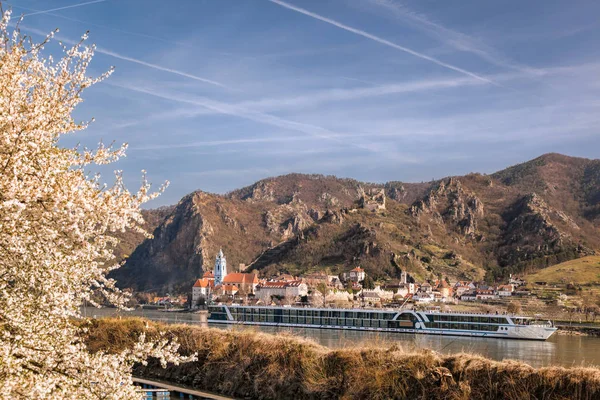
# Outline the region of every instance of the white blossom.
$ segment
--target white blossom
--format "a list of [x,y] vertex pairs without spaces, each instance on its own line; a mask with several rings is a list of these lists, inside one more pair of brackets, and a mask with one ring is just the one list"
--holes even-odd
[[164,341],[149,344],[143,336],[137,346],[119,354],[89,353],[81,339],[82,332],[72,321],[81,317],[79,309],[84,299],[90,301],[94,291],[103,293],[114,305],[122,306],[126,298],[105,275],[119,265],[114,262],[113,248],[118,243],[112,234],[129,228],[143,233],[140,206],[161,192],[152,193],[144,174],[139,192],[133,194],[125,188],[121,172],[117,171],[112,186],[104,186],[97,175],[89,176],[85,168],[114,162],[124,155],[126,146],[117,147],[100,144],[97,150],[59,147],[60,136],[87,128],[87,123],[76,123],[72,117],[73,110],[81,101],[82,90],[110,76],[111,70],[96,79],[85,75],[95,48],[82,45],[87,33],[79,44],[65,49],[63,58],[57,61],[42,56],[41,49],[55,33],[51,32],[42,44],[33,44],[17,30],[9,31],[10,12],[5,12],[0,23],[0,390],[0,398],[63,399],[132,399],[140,396],[131,383],[132,363],[143,362],[148,357],[158,357],[163,364],[185,360],[177,355],[177,344]]

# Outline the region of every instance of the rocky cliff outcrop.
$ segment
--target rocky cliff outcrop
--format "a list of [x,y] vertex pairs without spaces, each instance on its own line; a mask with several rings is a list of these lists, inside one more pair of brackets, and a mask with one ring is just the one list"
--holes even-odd
[[581,256],[587,255],[590,250],[583,247],[569,234],[558,228],[557,223],[562,223],[575,229],[580,228],[563,212],[552,209],[537,193],[531,193],[519,199],[504,215],[507,226],[504,235],[504,242],[500,244],[499,257],[500,265],[513,265],[528,264],[542,267],[548,265],[548,257],[552,256],[557,260],[564,261]]
[[385,203],[386,199],[385,190],[382,188],[372,188],[365,190],[361,188],[359,192],[359,207],[367,210],[372,211],[385,210],[386,206]]
[[409,213],[414,217],[418,219],[427,218],[440,225],[447,224],[455,228],[464,235],[473,238],[477,237],[477,226],[478,220],[484,216],[484,207],[482,202],[478,197],[464,189],[460,181],[455,178],[450,178],[446,181],[442,181],[422,199],[415,202],[409,209]]

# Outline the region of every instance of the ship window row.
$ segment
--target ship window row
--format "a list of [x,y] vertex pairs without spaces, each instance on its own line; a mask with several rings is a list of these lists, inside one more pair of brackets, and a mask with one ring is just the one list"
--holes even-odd
[[240,308],[232,307],[230,310],[232,314],[249,315],[293,317],[308,317],[331,318],[360,319],[383,320],[393,320],[395,313],[368,312],[346,311],[319,310],[305,309],[289,309],[251,308]]
[[426,322],[425,325],[428,328],[434,329],[457,330],[487,331],[497,331],[498,327],[494,325],[470,324],[463,323],[433,322]]
[[210,312],[210,317],[208,317],[212,320],[216,320],[223,321],[228,320],[228,317],[226,313],[225,312],[221,312],[214,311]]
[[508,324],[506,317],[482,316],[458,315],[432,314],[428,314],[427,317],[431,322],[452,322],[475,323],[482,323],[503,324]]
[[354,319],[337,318],[305,317],[278,316],[272,315],[257,315],[251,314],[247,315],[233,314],[234,320],[242,322],[280,323],[289,324],[296,324],[338,326],[357,327],[382,328],[388,328],[388,321],[384,320]]

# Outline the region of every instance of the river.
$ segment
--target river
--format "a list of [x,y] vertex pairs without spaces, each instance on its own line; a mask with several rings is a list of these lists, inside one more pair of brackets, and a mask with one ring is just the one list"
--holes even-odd
[[[496,360],[510,359],[519,360],[535,367],[556,365],[567,366],[581,366],[600,365],[600,338],[596,337],[561,335],[555,334],[548,340],[543,342],[519,340],[509,340],[486,338],[475,338],[414,334],[321,329],[260,326],[236,326],[216,324],[209,324],[209,326],[222,329],[257,330],[269,333],[287,332],[311,339],[322,345],[332,348],[350,347],[366,343],[397,344],[406,350],[431,349],[441,353],[450,354],[464,351],[478,354]],[[191,313],[164,312],[156,310],[136,310],[129,312],[119,312],[124,316],[139,316],[168,323],[180,323],[199,324],[199,316]],[[87,315],[96,317],[113,316],[117,314],[117,309],[97,309],[88,307],[86,311]]]

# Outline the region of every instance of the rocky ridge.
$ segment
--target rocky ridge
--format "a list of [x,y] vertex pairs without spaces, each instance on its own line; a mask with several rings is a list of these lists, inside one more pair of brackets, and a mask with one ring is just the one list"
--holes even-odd
[[590,253],[600,248],[598,213],[600,206],[600,162],[551,154],[491,175],[472,174],[419,184],[393,182],[381,185],[328,176],[293,174],[267,179],[225,195],[216,195],[198,191],[184,197],[179,204],[168,211],[154,232],[154,239],[143,241],[115,274],[121,286],[145,290],[157,288],[174,290],[185,287],[204,270],[212,268],[214,254],[222,247],[228,258],[230,271],[244,263],[266,275],[282,272],[297,273],[318,270],[340,272],[361,264],[374,277],[395,278],[405,269],[418,279],[440,276],[468,279],[479,279],[513,271],[539,268]]

